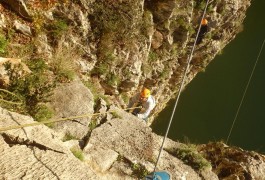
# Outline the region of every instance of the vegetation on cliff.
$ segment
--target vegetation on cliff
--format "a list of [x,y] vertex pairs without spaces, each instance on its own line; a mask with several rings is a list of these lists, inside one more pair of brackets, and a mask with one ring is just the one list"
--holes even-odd
[[[114,1],[110,0],[90,1],[77,0],[79,1],[64,0],[62,1],[45,1],[35,2],[29,1],[20,3],[3,1],[0,7],[2,12],[0,22],[0,52],[3,57],[19,58],[29,66],[37,61],[43,61],[45,65],[39,70],[35,69],[33,73],[39,78],[47,76],[46,80],[28,79],[29,75],[21,76],[26,80],[25,84],[35,81],[38,88],[30,87],[32,89],[24,90],[23,99],[28,99],[34,90],[35,96],[46,96],[46,91],[53,90],[45,86],[69,82],[78,77],[92,89],[97,89],[94,96],[100,96],[120,106],[126,105],[129,97],[143,86],[149,87],[158,101],[154,114],[161,111],[178,90],[178,86],[191,45],[194,41],[194,37],[197,30],[199,19],[206,2],[202,0],[190,1],[153,1],[149,0],[143,1]],[[244,18],[246,10],[250,2],[246,0],[241,2],[211,1],[206,15],[210,25],[210,30],[201,44],[197,47],[189,70],[186,85],[199,72],[204,70],[207,65],[213,58],[236,34],[241,28],[240,24]],[[38,111],[37,104],[43,104],[46,100],[34,97],[34,102],[24,102],[24,108],[18,107],[13,107],[34,116]],[[10,77],[12,70],[10,68],[3,72],[2,84],[5,88],[14,90],[14,78]],[[37,108],[30,113],[28,109],[33,108]],[[4,79],[11,79],[9,83]]]
[[[195,35],[205,3],[204,0],[189,1],[181,0],[122,0],[118,1],[110,0],[61,0],[25,1],[21,0],[12,2],[5,0],[0,3],[0,56],[8,60],[1,64],[0,74],[1,89],[7,90],[15,94],[15,97],[0,90],[1,98],[10,102],[22,101],[22,104],[11,104],[1,100],[0,105],[7,109],[32,116],[35,120],[42,121],[52,118],[61,118],[88,113],[102,113],[97,116],[90,117],[84,120],[79,119],[69,122],[52,124],[53,129],[60,133],[61,137],[56,138],[61,146],[65,147],[62,142],[67,143],[74,142],[65,153],[60,154],[65,162],[68,158],[76,164],[80,165],[83,161],[88,164],[89,168],[98,173],[82,172],[83,177],[101,177],[103,172],[105,178],[109,176],[132,178],[142,178],[153,169],[154,159],[158,152],[161,137],[152,134],[151,129],[134,117],[120,109],[127,105],[129,97],[144,86],[150,88],[157,101],[154,115],[160,112],[169,100],[173,98],[178,90],[191,46],[195,39]],[[209,22],[210,29],[200,45],[196,46],[195,53],[188,72],[186,85],[195,77],[198,72],[204,71],[209,62],[229,43],[242,28],[241,23],[244,19],[246,10],[250,4],[249,0],[239,1],[217,0],[211,2],[208,8],[206,17]],[[164,151],[163,163],[158,167],[171,171],[176,178],[188,177],[192,179],[213,179],[230,177],[241,177],[250,171],[243,171],[244,165],[237,166],[240,170],[238,174],[230,174],[221,166],[226,164],[226,159],[230,156],[229,149],[217,143],[215,147],[208,145],[208,149],[203,146],[189,146],[169,141]],[[33,151],[26,146],[20,147],[27,152],[27,157],[35,156],[35,141],[48,147],[47,142],[36,136],[37,131],[33,128],[29,130],[33,140],[30,145],[34,147]],[[5,147],[5,151],[18,148],[11,145],[22,143],[15,140],[7,141],[1,137],[0,141]],[[237,164],[249,160],[258,163],[255,159],[262,160],[262,156],[250,153],[250,159],[232,159]],[[11,137],[28,138],[25,134],[12,131],[6,135]],[[49,138],[55,148],[53,130],[47,130]],[[221,160],[211,155],[219,151],[221,146],[224,153],[218,155]],[[82,161],[74,161],[69,150]],[[121,108],[115,112],[109,111],[114,105]],[[13,125],[11,120],[0,124]],[[25,139],[21,145],[29,145]],[[247,153],[240,150],[235,153]],[[33,162],[40,162],[37,157]],[[263,164],[258,167],[263,169]],[[217,147],[215,151],[210,150]],[[237,171],[237,167],[232,170]],[[57,173],[62,176],[62,172]]]

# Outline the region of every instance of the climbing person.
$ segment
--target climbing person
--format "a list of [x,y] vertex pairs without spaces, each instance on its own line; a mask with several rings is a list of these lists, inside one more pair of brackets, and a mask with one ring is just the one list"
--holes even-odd
[[198,37],[196,44],[200,44],[202,41],[205,35],[208,31],[208,23],[207,19],[203,18],[205,19],[202,19],[201,23],[201,27]]
[[153,96],[151,94],[150,90],[146,88],[142,88],[144,89],[139,93],[138,93],[130,99],[129,103],[128,108],[136,108],[131,110],[132,114],[133,114],[138,117],[146,121],[147,122],[148,117],[150,113],[153,109],[155,106],[155,100]]

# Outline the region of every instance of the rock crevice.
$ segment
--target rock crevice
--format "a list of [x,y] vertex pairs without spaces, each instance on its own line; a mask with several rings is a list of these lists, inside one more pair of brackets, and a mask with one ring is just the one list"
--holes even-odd
[[2,133],[1,135],[3,136],[3,140],[11,147],[15,145],[24,145],[30,148],[34,148],[35,147],[41,150],[47,151],[48,150],[53,151],[59,153],[64,153],[66,152],[57,151],[59,150],[52,149],[46,146],[36,142],[34,141],[35,140],[31,141],[28,139],[24,139],[17,136],[18,137],[15,137],[11,135],[6,133]]

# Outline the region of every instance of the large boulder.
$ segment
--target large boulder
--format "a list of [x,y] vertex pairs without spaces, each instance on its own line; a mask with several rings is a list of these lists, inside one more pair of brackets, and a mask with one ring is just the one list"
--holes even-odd
[[[156,159],[158,155],[162,139],[161,137],[152,133],[152,129],[146,125],[144,121],[122,110],[112,107],[111,107],[108,116],[113,116],[107,120],[104,124],[93,130],[89,139],[89,144],[83,149],[89,163],[93,162],[95,167],[98,171],[103,172],[109,169],[109,171],[117,171],[117,168],[124,173],[133,176],[134,168],[143,166],[148,172],[152,172]],[[161,158],[158,165],[158,170],[166,170],[171,173],[172,177],[175,179],[188,178],[186,179],[200,180],[202,175],[205,179],[214,180],[218,177],[212,172],[208,170],[201,170],[207,175],[203,175],[195,171],[192,167],[187,165],[180,160],[164,150],[163,150]],[[165,147],[166,148],[178,147],[180,144],[167,139]],[[124,161],[118,160],[116,155],[119,154],[120,159],[125,159]]]
[[79,80],[74,81],[66,84],[62,84],[55,89],[51,102],[51,107],[55,110],[55,119],[62,118],[66,118],[76,116],[85,115],[89,116],[82,118],[76,118],[70,121],[65,121],[57,123],[54,128],[57,132],[60,132],[62,136],[69,135],[73,137],[78,139],[82,139],[86,135],[88,131],[88,126],[91,120],[91,117],[94,111],[93,109],[94,101],[93,96],[89,89]]

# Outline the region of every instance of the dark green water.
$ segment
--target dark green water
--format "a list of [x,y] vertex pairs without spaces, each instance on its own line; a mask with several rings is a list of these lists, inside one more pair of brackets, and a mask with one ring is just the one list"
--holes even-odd
[[[244,30],[224,49],[222,54],[216,57],[209,65],[204,73],[199,73],[196,77],[186,88],[181,95],[179,103],[169,132],[168,137],[175,140],[183,141],[187,139],[192,143],[205,143],[212,141],[226,140],[242,97],[250,75],[265,37],[265,0],[252,0],[252,4],[248,10],[246,19],[244,21]],[[265,70],[265,47],[264,47],[244,100],[242,106],[230,137],[229,144],[241,147],[248,150],[254,150],[265,154],[265,78],[264,74]],[[152,126],[154,132],[164,136],[174,104],[173,100],[169,105],[159,116]]]

